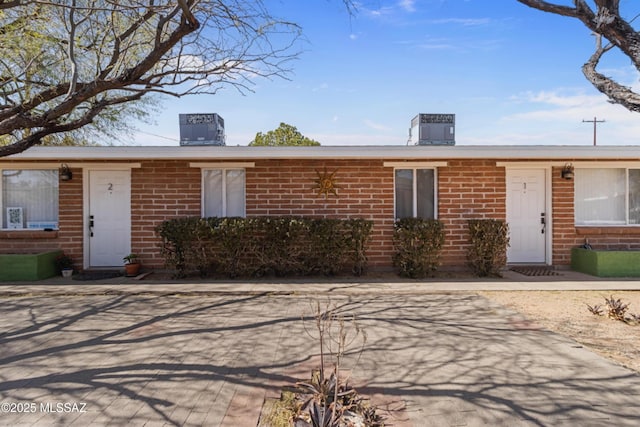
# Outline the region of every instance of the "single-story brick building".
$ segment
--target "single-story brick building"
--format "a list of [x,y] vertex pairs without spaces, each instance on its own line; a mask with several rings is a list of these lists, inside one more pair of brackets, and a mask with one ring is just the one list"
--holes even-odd
[[[172,147],[35,147],[20,154],[0,159],[1,180],[0,185],[0,253],[21,253],[60,249],[71,255],[81,269],[120,266],[124,255],[135,251],[145,266],[161,268],[163,264],[154,228],[165,219],[189,216],[300,216],[373,219],[374,227],[368,254],[372,268],[391,267],[393,222],[397,217],[416,216],[441,219],[446,227],[443,267],[464,267],[467,247],[467,220],[485,218],[505,219],[509,223],[511,243],[507,262],[567,266],[570,262],[570,249],[587,241],[594,247],[640,249],[640,147],[636,146],[349,146],[283,147],[180,146]],[[322,179],[336,187],[324,192],[318,187]]]

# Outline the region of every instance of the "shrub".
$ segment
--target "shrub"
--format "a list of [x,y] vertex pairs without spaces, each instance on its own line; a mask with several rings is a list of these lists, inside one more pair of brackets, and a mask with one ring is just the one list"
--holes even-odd
[[508,231],[508,225],[503,220],[489,219],[468,220],[470,239],[470,246],[468,250],[468,258],[469,264],[474,273],[481,277],[492,276],[502,277],[501,270],[506,266],[506,251],[509,244]]
[[373,221],[366,221],[358,219],[351,219],[346,221],[348,230],[347,234],[347,248],[351,261],[353,275],[360,276],[366,273],[368,261],[366,253],[366,249],[369,242],[373,225]]
[[327,275],[333,275],[343,270],[347,261],[346,255],[347,235],[345,230],[346,226],[346,222],[336,219],[312,219],[309,223],[309,235],[311,247],[307,259],[307,272],[311,274],[316,273]]
[[393,242],[394,246],[393,265],[399,269],[399,275],[415,278],[427,277],[435,272],[440,264],[440,256],[444,241],[444,226],[440,221],[432,219],[410,218],[404,218],[397,221],[394,225]]
[[71,257],[63,253],[62,253],[55,258],[55,264],[57,269],[59,273],[63,270],[73,268],[73,261]]
[[[607,316],[611,319],[621,321],[630,324],[639,324],[640,320],[640,316],[632,313],[628,313],[629,308],[629,304],[623,303],[621,299],[615,299],[612,294],[609,298],[605,297],[605,300],[607,312]],[[599,316],[603,316],[604,312],[601,305],[590,306],[588,303],[587,306],[588,310],[593,314]]]
[[605,298],[608,310],[608,316],[610,319],[622,321],[624,322],[626,319],[626,314],[629,308],[629,304],[624,303],[619,299],[614,299],[613,295],[611,295],[610,298]]
[[291,217],[263,217],[259,219],[264,235],[264,242],[258,256],[263,257],[260,261],[263,273],[272,273],[278,276],[304,274],[306,270],[306,255],[310,249],[307,237],[309,232],[309,220]]
[[211,218],[205,219],[193,217],[167,220],[156,227],[156,233],[161,237],[161,254],[165,259],[165,264],[176,270],[175,277],[184,277],[187,271],[196,269],[204,276],[209,269],[210,259],[210,243],[212,239],[212,231],[218,218]]
[[168,220],[159,225],[156,230],[161,239],[161,251],[168,266],[175,269],[177,277],[183,277],[190,272],[196,270],[205,275],[215,272],[229,277],[248,276],[260,276],[272,273],[279,276],[306,274],[336,274],[349,267],[356,274],[362,274],[366,268],[366,247],[372,226],[372,221],[361,219],[342,220],[283,217],[259,217],[255,218],[188,218]]

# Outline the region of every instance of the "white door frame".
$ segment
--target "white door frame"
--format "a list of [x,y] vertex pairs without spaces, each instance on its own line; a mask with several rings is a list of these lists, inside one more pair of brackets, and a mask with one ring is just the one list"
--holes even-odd
[[[90,229],[89,225],[90,205],[90,185],[89,176],[91,171],[121,171],[131,174],[131,169],[141,167],[140,163],[127,163],[125,164],[119,163],[117,164],[106,164],[102,165],[89,164],[83,165],[83,217],[82,221],[83,227],[83,268],[87,269],[91,267],[90,260]],[[131,197],[129,200],[129,204],[131,207]],[[129,237],[129,241],[131,241],[131,234]],[[131,185],[131,178],[130,180],[130,187]]]
[[538,163],[539,164],[521,163],[523,164],[511,163],[505,166],[505,190],[506,194],[505,203],[505,219],[507,215],[508,198],[509,196],[506,188],[509,177],[508,178],[509,173],[515,170],[535,169],[544,171],[545,181],[544,189],[545,219],[546,223],[545,228],[545,259],[544,263],[547,265],[552,265],[553,247],[553,233],[552,178],[552,166],[547,164],[542,165]]

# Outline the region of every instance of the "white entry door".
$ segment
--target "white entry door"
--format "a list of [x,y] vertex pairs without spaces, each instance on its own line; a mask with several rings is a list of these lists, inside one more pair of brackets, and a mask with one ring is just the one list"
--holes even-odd
[[88,174],[89,190],[89,205],[87,223],[87,229],[89,245],[89,267],[108,267],[119,266],[123,265],[123,259],[130,251],[131,242],[130,238],[131,230],[131,178],[130,170],[89,170]]
[[507,189],[506,202],[506,214],[509,227],[510,245],[507,252],[507,262],[512,263],[544,263],[546,259],[547,235],[547,224],[549,219],[546,210],[546,171],[542,169],[507,169],[506,180]]

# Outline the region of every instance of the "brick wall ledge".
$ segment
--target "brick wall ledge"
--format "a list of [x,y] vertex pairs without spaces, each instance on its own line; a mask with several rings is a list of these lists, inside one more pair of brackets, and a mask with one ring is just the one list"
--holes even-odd
[[50,231],[38,230],[0,230],[0,239],[20,239],[24,240],[33,239],[43,239],[58,238],[58,231],[54,230]]
[[640,226],[608,226],[604,227],[600,226],[581,226],[575,228],[577,235],[640,235]]

